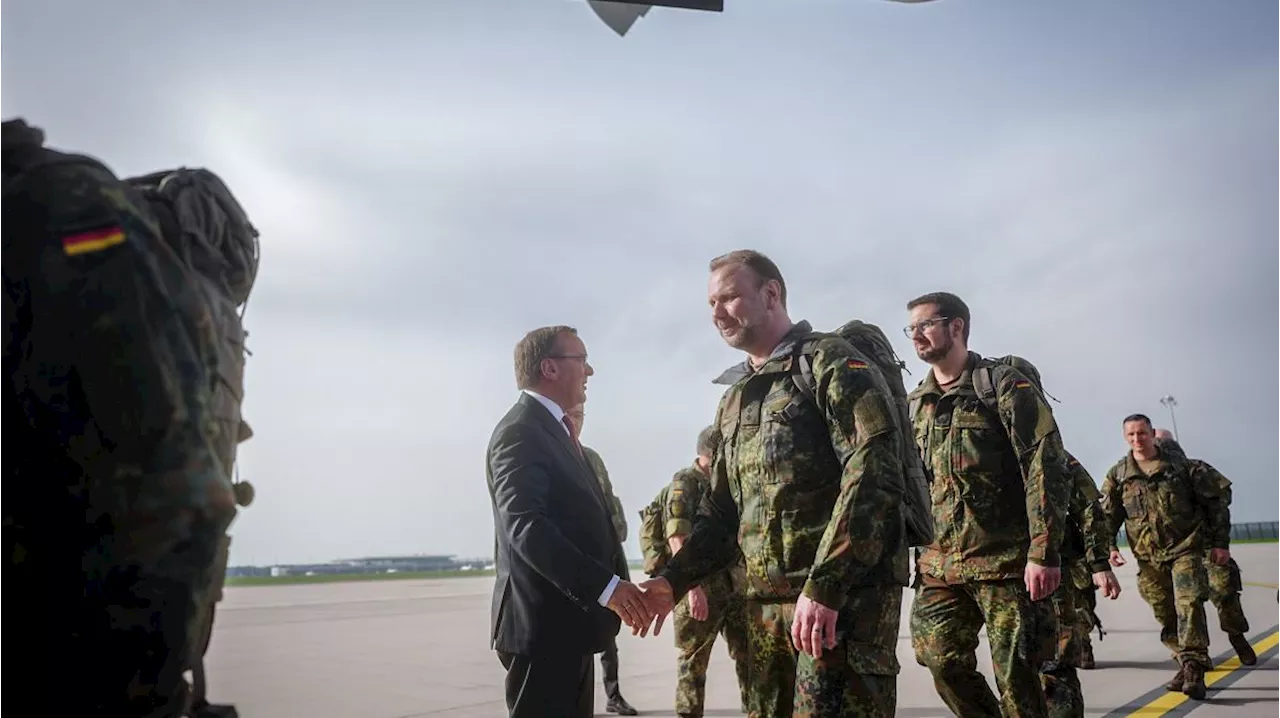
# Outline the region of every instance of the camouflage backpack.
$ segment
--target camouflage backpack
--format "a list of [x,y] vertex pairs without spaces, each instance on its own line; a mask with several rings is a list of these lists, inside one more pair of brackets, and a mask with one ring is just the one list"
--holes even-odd
[[[997,365],[1004,365],[1015,369],[1028,379],[1047,404],[1050,400],[1058,402],[1056,398],[1046,392],[1043,387],[1041,376],[1037,368],[1027,359],[1014,355],[1006,355],[998,358],[983,358],[982,363],[973,370],[972,377],[973,386],[979,400],[989,411],[998,416],[998,399],[996,387],[998,383],[993,376]],[[909,417],[915,417],[922,399],[917,398],[912,401],[909,407]],[[997,422],[1003,428],[1004,424]]]
[[[252,431],[241,415],[246,348],[243,312],[256,277],[259,259],[258,234],[239,203],[219,177],[207,169],[178,168],[124,180],[143,195],[159,221],[164,239],[189,269],[208,303],[220,342],[216,359],[217,384],[214,388],[214,413],[218,423],[218,437],[214,446],[227,478],[231,482],[237,445],[252,436]],[[236,482],[237,503],[245,506],[253,500],[253,488],[246,482]]]
[[[897,356],[883,331],[874,325],[857,320],[851,320],[832,332],[846,340],[873,363],[891,391],[897,411],[895,417],[903,433],[902,454],[904,477],[903,511],[907,544],[912,547],[929,545],[934,540],[934,527],[928,478],[924,465],[911,437],[911,424],[908,414],[907,394],[902,376],[907,367]],[[812,370],[812,340],[797,341],[795,359],[792,363],[792,378],[800,392],[810,400],[814,400],[814,380]]]
[[651,578],[665,567],[672,555],[666,539],[664,513],[670,485],[664,487],[650,503],[640,511],[641,524],[638,532],[643,558],[643,569]]
[[982,402],[991,412],[998,412],[998,398],[996,392],[996,383],[993,378],[993,368],[992,363],[1008,366],[1017,370],[1028,379],[1047,404],[1050,400],[1059,401],[1044,390],[1040,373],[1032,363],[1024,358],[1013,355],[1008,355],[997,358],[988,359],[973,371],[972,378],[975,391]]

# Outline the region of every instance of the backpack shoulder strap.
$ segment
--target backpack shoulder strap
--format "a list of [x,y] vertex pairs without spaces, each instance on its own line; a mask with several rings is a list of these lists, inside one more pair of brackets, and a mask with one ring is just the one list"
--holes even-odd
[[812,364],[812,340],[805,340],[797,341],[792,355],[791,376],[797,388],[806,399],[816,402],[815,393],[815,383]]
[[981,361],[972,371],[972,380],[975,392],[982,403],[992,412],[998,414],[998,399],[993,369],[991,362]]

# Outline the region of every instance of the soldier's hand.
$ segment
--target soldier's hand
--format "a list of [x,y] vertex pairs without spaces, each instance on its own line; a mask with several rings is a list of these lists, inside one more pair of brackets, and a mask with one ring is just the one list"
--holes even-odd
[[1092,580],[1095,586],[1100,589],[1105,597],[1113,600],[1118,598],[1121,592],[1121,588],[1115,575],[1112,571],[1108,570],[1092,574]]
[[1118,549],[1110,551],[1109,560],[1110,564],[1115,567],[1125,566],[1126,562]]
[[1213,548],[1210,552],[1209,558],[1212,563],[1219,566],[1225,566],[1230,560],[1230,553],[1228,549]]
[[708,600],[705,593],[701,587],[696,587],[691,589],[688,595],[688,606],[691,617],[699,621],[705,621],[709,614],[709,609]]
[[1024,579],[1026,587],[1030,594],[1031,600],[1038,601],[1049,597],[1058,587],[1061,581],[1061,573],[1060,568],[1043,566],[1034,563],[1028,562],[1024,572]]
[[802,594],[797,601],[792,628],[792,640],[796,649],[817,658],[821,656],[823,648],[834,649],[836,645],[836,624],[838,612],[815,601]]
[[639,634],[644,635],[653,616],[646,603],[642,591],[634,584],[625,580],[619,582],[607,603],[607,607],[614,612],[632,629],[633,635]]
[[669,582],[664,577],[656,577],[642,583],[638,586],[643,592],[643,600],[650,611],[656,618],[653,627],[653,635],[658,636],[666,616],[674,607],[674,597],[673,590]]

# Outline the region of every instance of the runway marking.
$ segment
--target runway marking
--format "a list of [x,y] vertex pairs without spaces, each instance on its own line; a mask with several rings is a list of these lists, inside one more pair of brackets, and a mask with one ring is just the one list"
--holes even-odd
[[1248,586],[1259,587],[1273,589],[1280,589],[1280,585],[1274,583],[1252,582],[1243,582],[1243,585]]
[[[1142,716],[1147,717],[1184,715],[1202,705],[1211,704],[1211,695],[1207,695],[1205,701],[1194,701],[1181,692],[1170,692],[1162,686],[1146,693],[1129,704],[1106,714],[1106,718],[1125,716]],[[1243,667],[1233,650],[1217,656],[1214,669],[1205,673],[1206,687],[1211,689],[1216,684],[1229,685],[1244,674],[1237,670]],[[1258,665],[1264,664],[1280,653],[1280,626],[1274,626],[1256,637],[1252,644],[1258,656]]]

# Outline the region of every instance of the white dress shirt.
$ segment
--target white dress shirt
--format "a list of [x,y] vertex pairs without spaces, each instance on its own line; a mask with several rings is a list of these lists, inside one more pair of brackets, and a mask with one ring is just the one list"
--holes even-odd
[[[533,398],[550,412],[556,421],[572,439],[572,435],[564,421],[566,413],[556,402],[530,389],[524,389],[523,392]],[[599,597],[597,602],[602,606],[607,606],[608,602],[612,596],[621,578],[615,574]]]

